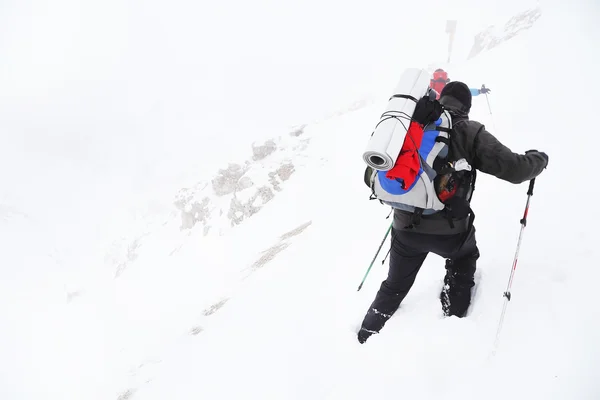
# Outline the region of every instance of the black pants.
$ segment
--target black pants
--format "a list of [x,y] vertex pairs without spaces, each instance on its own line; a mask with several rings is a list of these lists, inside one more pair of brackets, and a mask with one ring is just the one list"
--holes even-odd
[[378,292],[365,317],[361,328],[369,333],[377,333],[398,308],[410,290],[423,263],[430,252],[446,258],[446,275],[444,281],[445,285],[440,296],[442,307],[446,315],[464,316],[470,304],[471,289],[474,285],[474,275],[479,254],[475,237],[475,230],[473,226],[470,231],[464,233],[452,235],[435,235],[409,232],[411,231],[392,230],[389,270],[387,279],[383,281]]

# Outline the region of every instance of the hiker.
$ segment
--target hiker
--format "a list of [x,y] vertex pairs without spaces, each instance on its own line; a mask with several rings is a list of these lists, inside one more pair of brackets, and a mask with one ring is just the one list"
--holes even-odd
[[[478,122],[469,120],[472,97],[471,92],[466,84],[456,81],[447,84],[441,92],[440,100],[427,101],[425,97],[418,102],[412,121],[424,125],[439,118],[442,106],[452,117],[452,126],[446,160],[460,160],[468,163],[469,167],[456,168],[453,173],[463,173],[470,188],[462,191],[466,212],[458,217],[454,214],[450,219],[445,211],[422,210],[415,221],[415,212],[395,206],[391,235],[391,245],[388,276],[382,283],[364,318],[357,338],[363,344],[371,335],[380,331],[408,294],[425,259],[430,252],[446,258],[444,284],[440,297],[444,316],[464,317],[469,307],[477,260],[480,256],[476,241],[473,223],[474,214],[469,204],[474,186],[475,176],[477,170],[514,184],[518,184],[536,178],[548,165],[548,155],[533,149],[522,155],[514,153],[501,143]],[[433,109],[421,108],[421,101],[425,105]],[[432,112],[436,107],[440,110],[436,113]],[[441,192],[436,192],[442,200]],[[459,207],[452,207],[456,211]]]
[[[430,81],[430,86],[436,93],[436,98],[439,100],[442,91],[446,84],[450,82],[447,72],[440,68],[434,71],[433,77]],[[484,85],[479,89],[470,88],[471,96],[477,96],[480,94],[486,94],[491,92],[491,90]]]

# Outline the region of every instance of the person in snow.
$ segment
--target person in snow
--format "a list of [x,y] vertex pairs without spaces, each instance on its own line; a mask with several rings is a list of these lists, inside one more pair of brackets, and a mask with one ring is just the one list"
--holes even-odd
[[[412,212],[395,208],[391,234],[391,246],[388,276],[381,284],[377,293],[365,316],[358,334],[359,343],[364,343],[372,334],[379,333],[384,325],[395,312],[409,292],[424,261],[430,252],[446,258],[444,284],[440,297],[444,315],[462,318],[469,308],[477,261],[480,255],[476,242],[475,228],[472,224],[472,209],[469,216],[458,219],[452,218],[453,225],[449,223],[447,214],[440,212],[422,215],[419,224],[411,226]],[[466,84],[456,81],[447,84],[442,91],[439,101],[451,115],[453,120],[453,129],[451,147],[457,160],[463,158],[476,170],[489,174],[506,181],[517,184],[533,179],[547,167],[548,157],[545,153],[530,149],[523,155],[514,153],[500,142],[480,123],[469,119],[472,97],[471,92]]]
[[[447,72],[440,68],[439,68],[434,71],[429,87],[436,92],[436,99],[440,100],[439,99],[441,93],[443,89],[450,81]],[[491,92],[491,90],[484,85],[479,89],[470,88],[471,96],[477,96],[480,94],[486,94]]]

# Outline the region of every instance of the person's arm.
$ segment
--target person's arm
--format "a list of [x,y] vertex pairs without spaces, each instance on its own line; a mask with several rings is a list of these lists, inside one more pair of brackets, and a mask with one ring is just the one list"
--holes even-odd
[[471,91],[472,96],[477,96],[480,94],[486,94],[491,92],[491,90],[490,89],[485,87],[485,85],[481,85],[483,86],[479,89],[470,88],[470,93]]
[[492,175],[500,179],[516,184],[533,179],[541,173],[548,163],[548,157],[545,153],[536,151],[529,151],[523,155],[515,153],[501,143],[490,133],[482,126],[474,140],[475,167],[481,171]]

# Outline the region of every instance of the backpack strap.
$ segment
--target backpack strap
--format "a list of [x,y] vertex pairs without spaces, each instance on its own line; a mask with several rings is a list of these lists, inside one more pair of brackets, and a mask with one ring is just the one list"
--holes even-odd
[[420,224],[422,215],[424,211],[424,209],[415,207],[415,209],[412,215],[411,216],[410,224],[409,225],[404,228],[406,229],[412,229]]
[[444,210],[446,218],[451,229],[454,229],[455,227],[453,220],[453,213],[446,207]]
[[379,200],[380,204],[384,204],[382,200],[377,198],[375,192],[373,180],[377,178],[376,177],[377,171],[368,165],[365,170],[363,180],[366,185],[371,189],[371,193],[369,197],[369,200]]
[[365,184],[366,185],[370,188],[372,189],[372,181],[373,169],[371,166],[367,166],[364,173],[363,180]]
[[[474,168],[471,173],[472,174],[471,183],[470,182],[471,188],[468,198],[455,198],[454,202],[450,201],[450,204],[447,204],[444,210],[445,216],[451,229],[456,228],[453,220],[456,214],[463,215],[468,213],[469,217],[468,227],[468,231],[470,231],[474,223],[475,215],[470,205],[474,189],[475,189],[476,171]],[[454,132],[453,128],[436,127],[436,130],[448,133],[448,138],[439,136],[436,138],[436,142],[442,142],[448,146],[448,156],[452,155],[451,143],[452,143],[451,139]],[[435,170],[438,175],[444,175],[450,173],[457,172],[449,161],[440,164]],[[454,126],[464,121],[460,120],[455,122]]]
[[472,175],[471,192],[468,200],[469,202],[472,200],[473,194],[475,190],[475,185],[477,177],[477,171],[474,167],[472,170]]
[[448,146],[449,146],[450,142],[448,138],[441,136],[437,136],[435,140],[435,142],[439,142],[443,143]]
[[[469,215],[468,227],[467,231],[471,229],[473,225],[475,217],[475,213],[470,206],[469,202],[465,199],[460,199],[460,205],[455,205],[462,210],[461,211],[460,214],[464,214],[467,210]],[[448,207],[448,205],[444,210],[446,218],[448,222],[451,229],[454,229],[455,227],[453,220],[456,213],[452,206]]]
[[394,98],[404,98],[412,100],[416,103],[419,101],[414,97],[410,95],[404,94],[395,94],[391,96],[388,101],[393,99]]

